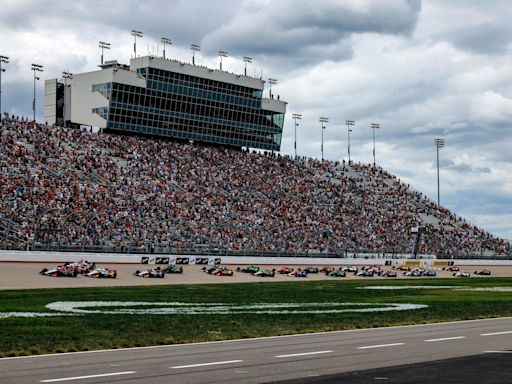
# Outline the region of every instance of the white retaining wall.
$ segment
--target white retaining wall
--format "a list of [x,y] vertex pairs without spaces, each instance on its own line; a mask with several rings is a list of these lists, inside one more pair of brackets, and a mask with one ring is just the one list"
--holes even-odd
[[[116,263],[139,264],[144,260],[148,264],[182,263],[187,264],[211,264],[218,260],[223,264],[246,265],[254,264],[263,265],[364,265],[372,264],[384,265],[387,260],[391,260],[393,264],[403,263],[407,258],[407,254],[398,259],[385,256],[378,257],[373,254],[360,254],[356,257],[340,258],[306,257],[253,257],[231,256],[216,256],[158,255],[145,255],[109,253],[52,252],[30,251],[0,251],[0,262],[62,263],[83,260],[99,263]],[[454,259],[456,265],[467,265],[471,266],[484,265],[491,266],[512,265],[512,260],[476,260]],[[435,256],[429,255],[423,255],[423,263],[428,264],[435,260]]]

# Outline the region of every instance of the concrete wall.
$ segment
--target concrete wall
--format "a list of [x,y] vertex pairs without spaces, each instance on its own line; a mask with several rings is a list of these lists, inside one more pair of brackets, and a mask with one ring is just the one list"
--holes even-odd
[[68,80],[68,85],[70,85],[70,103],[71,107],[70,116],[70,120],[74,123],[102,128],[106,128],[106,120],[92,112],[92,108],[109,107],[109,102],[104,96],[97,92],[92,92],[92,86],[96,84],[109,83],[113,82],[131,85],[144,88],[146,87],[146,80],[135,72],[123,70],[115,70],[111,68],[74,75],[72,79]]
[[[223,264],[246,265],[256,264],[257,265],[367,265],[371,264],[380,265],[384,265],[387,260],[391,260],[393,264],[400,264],[406,261],[406,254],[402,258],[392,259],[388,257],[377,257],[374,255],[358,255],[358,257],[338,258],[326,258],[318,257],[314,258],[302,257],[291,258],[271,257],[200,256],[174,255],[145,255],[123,254],[93,253],[65,252],[38,252],[16,251],[0,251],[0,262],[30,262],[59,263],[75,261],[83,259],[100,263],[130,263],[137,264],[141,263],[142,258],[149,258],[148,263],[153,264],[157,257],[169,258],[170,263],[175,263],[178,258],[184,259],[188,259],[189,263],[194,264],[197,259],[201,259],[208,258],[211,263],[214,258],[220,258]],[[512,265],[512,260],[454,260],[456,265],[463,266],[475,266],[482,265],[489,266]],[[436,259],[424,259],[422,263],[429,264]]]
[[57,87],[57,79],[51,79],[49,80],[45,80],[44,89],[44,122],[51,124],[56,124],[56,109]]

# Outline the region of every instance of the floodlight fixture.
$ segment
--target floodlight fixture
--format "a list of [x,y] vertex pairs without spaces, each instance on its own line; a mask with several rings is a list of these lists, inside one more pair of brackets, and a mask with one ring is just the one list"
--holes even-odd
[[31,66],[31,70],[32,70],[34,74],[33,83],[33,120],[35,124],[36,118],[36,80],[40,80],[40,78],[35,74],[38,72],[43,72],[43,66],[41,65],[32,63]]
[[268,80],[269,86],[269,98],[270,98],[274,97],[272,95],[272,90],[271,92],[272,85],[273,85],[277,84],[277,80],[273,78],[269,78]]
[[376,123],[371,123],[371,127],[373,132],[373,160],[374,158],[373,164],[374,168],[376,165],[376,158],[375,141],[375,129],[380,129],[380,124]]
[[137,57],[136,50],[136,42],[137,38],[142,38],[143,36],[143,32],[141,31],[136,30],[132,29],[131,32],[131,34],[134,38],[134,55],[135,59]]
[[351,162],[351,153],[350,136],[350,132],[352,132],[352,128],[355,124],[355,121],[353,120],[346,120],[345,124],[347,125],[348,144],[348,155],[349,165]]
[[201,51],[201,49],[200,45],[196,44],[191,44],[190,49],[192,50],[193,54],[192,60],[192,64],[195,65],[195,52],[197,52]]
[[164,47],[163,50],[163,58],[166,59],[166,45],[172,45],[172,40],[166,37],[161,37],[161,42],[162,42]]
[[0,119],[1,121],[2,109],[1,103],[2,97],[2,73],[5,72],[5,68],[2,68],[2,64],[8,64],[9,62],[9,57],[1,55],[0,56]]
[[325,124],[329,122],[329,118],[325,117],[321,117],[320,116],[319,121],[321,124],[321,157],[322,163],[324,160],[324,136]]
[[437,188],[438,202],[438,206],[440,206],[440,183],[439,164],[439,149],[443,148],[445,144],[445,140],[441,138],[436,138],[435,137],[434,142],[436,148],[437,160]]
[[220,56],[220,69],[222,72],[222,59],[223,57],[226,58],[228,57],[228,52],[219,50],[218,53],[219,58]]
[[244,56],[242,60],[243,60],[245,68],[244,66],[244,75],[247,76],[247,65],[248,63],[252,63],[252,59],[253,58],[249,57]]
[[105,49],[109,50],[111,48],[111,44],[107,42],[100,41],[99,44],[99,48],[101,48],[101,66],[103,66],[104,62],[104,51]]
[[301,120],[302,119],[302,115],[297,113],[293,113],[295,114],[292,114],[292,118],[294,119],[295,133],[294,147],[295,159],[297,159],[297,129],[298,125],[297,120]]

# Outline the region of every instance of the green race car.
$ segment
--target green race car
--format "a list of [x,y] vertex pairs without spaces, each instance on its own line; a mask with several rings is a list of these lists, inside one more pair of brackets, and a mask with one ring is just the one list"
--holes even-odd
[[237,272],[240,272],[253,274],[259,271],[260,269],[259,267],[253,266],[245,266],[243,267],[237,267]]
[[174,265],[168,265],[161,270],[165,273],[179,273],[179,274],[183,273],[183,267]]

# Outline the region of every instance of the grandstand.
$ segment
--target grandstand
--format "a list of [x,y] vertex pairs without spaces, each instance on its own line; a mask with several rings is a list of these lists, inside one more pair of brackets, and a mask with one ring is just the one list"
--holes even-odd
[[5,249],[184,254],[317,255],[341,257],[349,253],[411,254],[415,248],[420,254],[434,254],[440,257],[511,257],[511,244],[471,224],[430,200],[381,168],[362,164],[321,161],[308,158],[295,159],[285,156],[258,153],[195,143],[186,144],[159,138],[126,136],[38,124],[5,114],[2,118],[0,134],[0,189],[2,197],[0,205],[0,248]]

